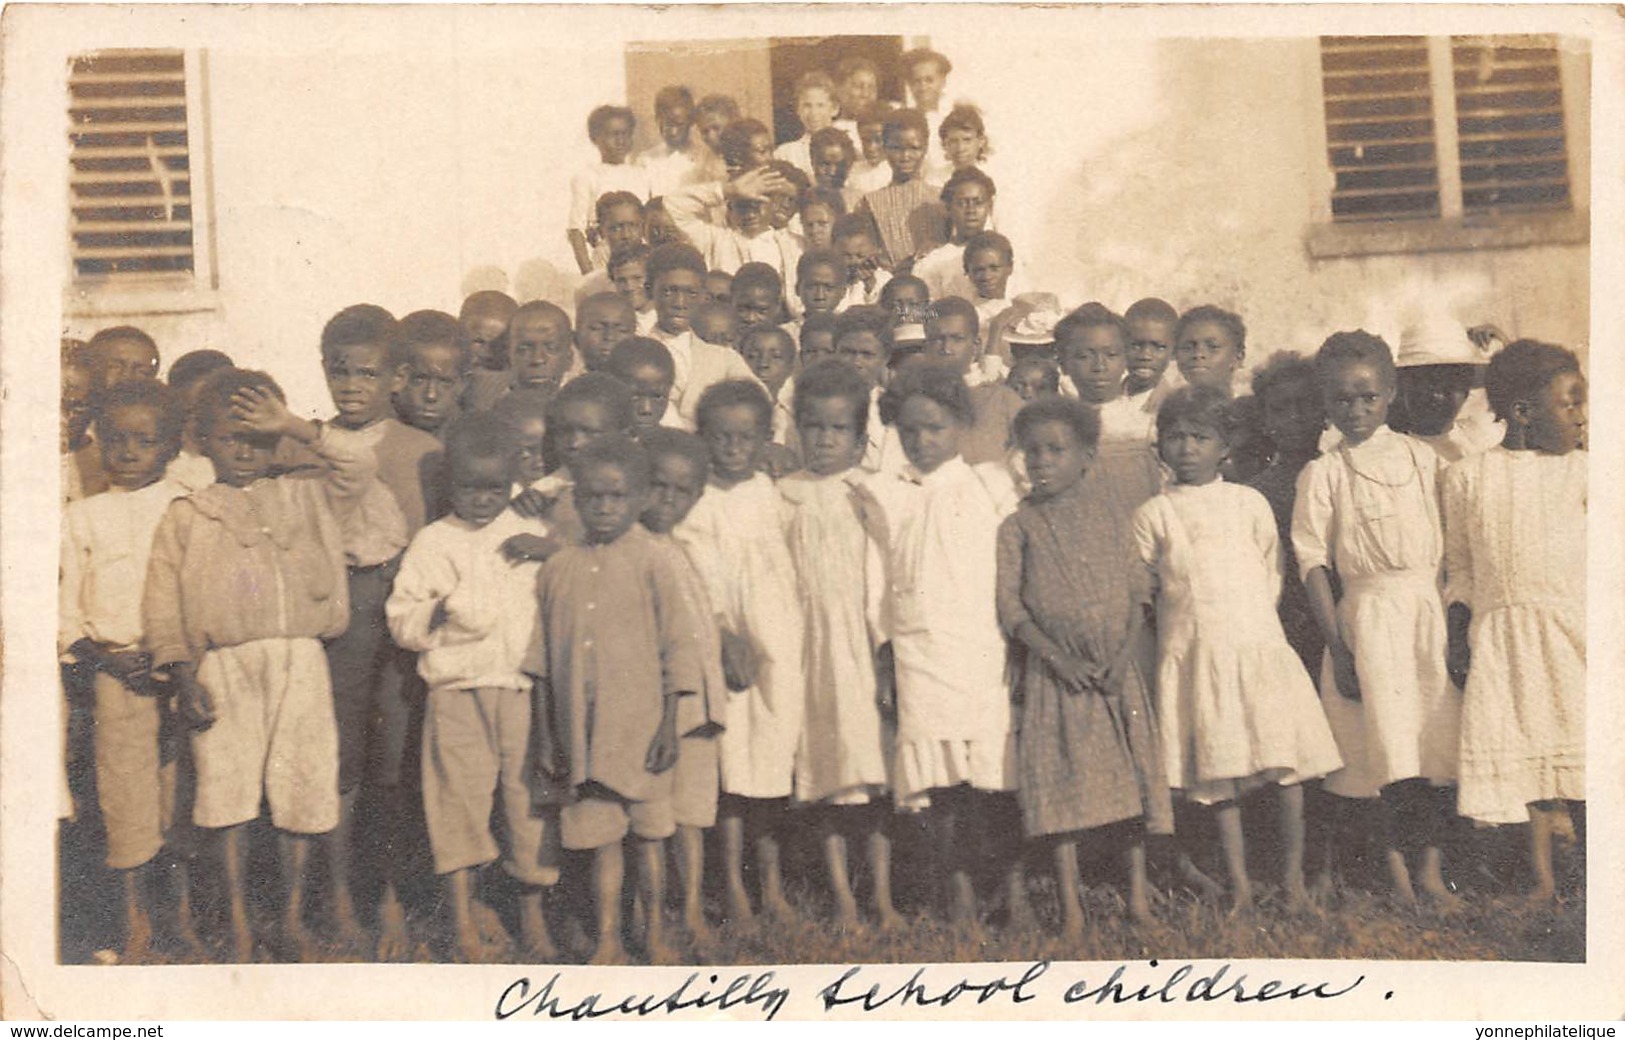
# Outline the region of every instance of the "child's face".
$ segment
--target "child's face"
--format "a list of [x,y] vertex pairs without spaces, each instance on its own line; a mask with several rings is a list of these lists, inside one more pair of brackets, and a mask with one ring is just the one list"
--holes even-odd
[[767,439],[767,434],[758,420],[758,411],[746,403],[716,407],[707,418],[703,435],[709,450],[713,474],[723,481],[738,482],[748,478],[755,472],[758,456]]
[[889,298],[889,308],[897,321],[901,322],[922,312],[929,302],[929,292],[925,287],[906,283],[899,286],[894,280],[888,284],[889,293],[885,293]]
[[404,378],[404,366],[391,366],[388,346],[374,343],[341,345],[331,351],[325,365],[327,384],[337,412],[335,422],[347,428],[362,428],[393,412],[393,395],[400,391]]
[[416,345],[411,348],[405,370],[404,386],[396,398],[402,418],[413,427],[437,434],[450,417],[466,383],[462,367],[463,355],[454,343]]
[[585,303],[578,313],[578,322],[574,334],[575,346],[587,371],[598,371],[604,368],[614,347],[636,333],[636,321],[632,304],[624,298],[609,299]]
[[925,155],[926,145],[924,138],[917,128],[899,127],[884,135],[883,145],[886,159],[892,168],[894,180],[908,181],[918,175]]
[[828,92],[819,88],[803,90],[798,98],[796,112],[808,135],[831,125],[835,117],[836,99]]
[[1398,369],[1396,400],[1401,406],[1412,433],[1424,436],[1438,436],[1449,430],[1454,423],[1471,389],[1473,376],[1471,367],[1463,365],[1430,365]]
[[815,202],[803,206],[800,214],[803,232],[809,248],[829,249],[834,239],[832,234],[836,215],[830,206]]
[[61,450],[66,451],[83,441],[91,421],[92,375],[88,368],[81,365],[70,365],[62,368],[61,375]]
[[726,168],[730,177],[736,176],[740,173],[766,165],[773,160],[773,141],[771,135],[765,132],[754,133],[749,139],[742,166],[737,156],[728,159]]
[[754,237],[767,230],[770,226],[769,203],[760,199],[744,198],[731,198],[727,204],[727,219],[734,228],[747,237]]
[[653,286],[653,292],[659,328],[668,334],[679,333],[690,329],[690,316],[701,303],[704,292],[704,276],[695,271],[684,269],[677,269],[663,272]]
[[103,341],[92,353],[96,387],[103,391],[128,382],[156,379],[159,362],[157,352],[140,340],[119,338]]
[[[840,99],[843,111],[850,116],[870,111],[878,98],[878,82],[875,73],[867,69],[856,69],[839,86],[842,95]],[[875,122],[874,126],[878,128],[880,124]]]
[[827,329],[808,331],[804,329],[800,340],[800,364],[803,369],[808,368],[820,361],[838,356],[835,345],[833,329]]
[[1093,458],[1093,452],[1085,448],[1070,424],[1058,420],[1033,424],[1020,440],[1027,471],[1035,493],[1042,497],[1052,497],[1074,487],[1083,477]]
[[692,322],[695,334],[704,341],[713,345],[731,347],[736,347],[740,327],[738,318],[732,307],[710,306],[697,313]]
[[1395,394],[1395,388],[1378,366],[1363,362],[1349,362],[1335,368],[1327,377],[1323,392],[1327,416],[1351,445],[1362,443],[1386,423],[1388,411]]
[[646,241],[652,248],[668,243],[688,241],[664,206],[653,206],[646,209],[644,221],[644,232]]
[[207,430],[202,431],[200,447],[213,464],[218,481],[234,487],[245,487],[270,473],[280,437],[258,433],[242,421],[226,413],[216,418]]
[[108,412],[98,431],[104,467],[110,483],[116,487],[133,490],[150,485],[162,476],[166,465],[179,447],[162,430],[161,417],[156,409],[142,405],[127,405]]
[[808,313],[819,313],[832,312],[844,294],[844,272],[827,263],[815,263],[808,266],[797,286],[797,294]]
[[941,137],[944,155],[956,170],[977,165],[986,144],[986,137],[968,128],[951,129]]
[[863,446],[859,437],[854,402],[842,397],[819,397],[802,403],[798,429],[807,469],[816,475],[825,476],[845,471],[856,464]]
[[885,371],[889,355],[879,336],[867,329],[857,329],[848,332],[837,340],[835,350],[837,356],[853,365],[873,387],[878,385]]
[[1230,395],[1233,374],[1242,362],[1242,351],[1227,328],[1219,322],[1201,321],[1188,325],[1175,349],[1178,369],[1190,385],[1212,387]]
[[940,101],[947,77],[935,61],[923,61],[915,64],[908,72],[908,85],[920,109],[934,110]]
[[1159,433],[1158,446],[1161,457],[1174,473],[1180,484],[1200,485],[1209,483],[1218,476],[1220,467],[1229,454],[1229,446],[1217,431],[1208,426],[1181,419]]
[[545,441],[546,437],[546,424],[543,416],[531,415],[520,419],[515,423],[517,472],[518,481],[527,486],[542,478],[546,473]]
[[468,344],[473,365],[477,368],[492,370],[501,370],[508,366],[506,346],[507,322],[492,315],[475,313],[465,317],[461,323],[465,339]]
[[567,322],[558,315],[546,311],[515,315],[509,333],[514,369],[516,386],[551,391],[558,388],[571,363],[571,339]]
[[1517,402],[1521,406],[1518,414],[1524,415],[1527,421],[1526,444],[1532,449],[1549,454],[1562,455],[1585,446],[1588,421],[1588,385],[1583,375],[1575,372],[1561,372],[1529,402]]
[[1081,401],[1097,404],[1112,400],[1120,395],[1126,366],[1124,341],[1120,330],[1113,326],[1088,326],[1078,330],[1056,344],[1057,354],[1061,365],[1076,386]]
[[557,413],[552,433],[553,445],[563,466],[569,466],[584,447],[600,437],[614,431],[610,409],[598,400],[576,400],[564,405]]
[[1026,402],[1030,402],[1058,391],[1051,376],[1051,371],[1040,365],[1027,364],[1012,367],[1005,382]]
[[866,232],[841,237],[836,240],[836,250],[841,256],[846,267],[847,282],[857,283],[873,272],[875,259],[878,253],[878,246]]
[[623,248],[643,241],[644,223],[643,216],[638,207],[623,203],[608,208],[599,227],[603,240],[612,253],[619,248]]
[[980,298],[994,300],[1004,298],[1011,271],[1011,261],[997,248],[985,248],[964,254],[964,265],[967,276],[975,287]]
[[706,302],[714,302],[726,305],[731,305],[731,295],[732,277],[725,272],[715,271],[707,274],[704,280],[705,292],[708,298]]
[[611,164],[619,164],[625,161],[631,150],[633,138],[633,123],[623,116],[615,116],[605,121],[594,141],[598,148],[603,162]]
[[729,119],[725,113],[717,111],[709,111],[701,114],[697,117],[695,124],[699,131],[703,142],[714,154],[720,154],[720,138],[723,130],[728,125]]
[[740,353],[755,374],[767,387],[775,395],[791,373],[795,360],[795,351],[790,336],[780,329],[751,335],[740,347]]
[[1310,458],[1316,453],[1325,423],[1324,406],[1317,386],[1310,378],[1294,378],[1278,382],[1262,396],[1261,403],[1263,428],[1282,456],[1287,459],[1300,460]]
[[780,300],[777,295],[767,286],[757,284],[734,290],[733,295],[733,307],[741,328],[768,321],[777,314]]
[[1226,481],[1234,483],[1248,483],[1268,466],[1271,443],[1258,431],[1244,425],[1236,431],[1228,456],[1220,467],[1220,473]]
[[575,504],[589,542],[596,544],[609,544],[624,535],[636,522],[646,503],[648,490],[638,484],[622,465],[606,460],[588,466],[575,483],[573,490]]
[[925,353],[946,359],[961,373],[967,370],[975,357],[978,343],[969,318],[965,315],[951,314],[933,318],[927,324]]
[[814,178],[817,185],[838,190],[844,186],[850,167],[846,151],[838,145],[827,144],[814,150],[812,157]]
[[666,413],[673,384],[672,376],[655,365],[640,365],[630,370],[625,380],[632,394],[634,418],[634,429],[651,429],[658,426]]
[[624,262],[616,266],[611,273],[611,280],[615,290],[637,311],[645,310],[650,301],[645,262],[641,260]]
[[904,400],[896,421],[896,426],[906,457],[921,474],[928,474],[959,454],[960,439],[964,429],[958,418],[936,401],[923,395],[916,395]]
[[1142,318],[1129,320],[1130,339],[1127,356],[1128,393],[1139,393],[1154,386],[1160,381],[1172,355],[1175,326],[1172,322]]
[[651,478],[647,505],[640,519],[647,529],[656,534],[669,534],[688,514],[703,492],[704,486],[699,465],[687,456],[676,454],[655,455],[651,460]]
[[864,160],[873,166],[885,160],[883,122],[866,120],[859,123],[859,136]]
[[769,196],[768,207],[769,221],[775,229],[784,229],[797,214],[798,204],[796,195],[792,193],[778,193]]
[[948,206],[949,216],[956,238],[963,240],[982,232],[985,228],[991,212],[992,199],[985,186],[979,183],[965,183],[956,188]]
[[674,150],[681,150],[688,146],[691,130],[694,123],[694,114],[692,108],[686,103],[679,100],[656,107],[656,120],[658,129],[662,139],[668,147]]
[[470,456],[453,459],[451,463],[451,505],[454,515],[461,520],[478,528],[488,525],[507,509],[511,500],[513,470],[510,461],[499,456]]

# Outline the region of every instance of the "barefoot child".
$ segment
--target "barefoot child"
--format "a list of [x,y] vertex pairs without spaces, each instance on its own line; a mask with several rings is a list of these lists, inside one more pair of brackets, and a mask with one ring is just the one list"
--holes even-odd
[[538,766],[546,778],[565,787],[571,796],[561,811],[561,832],[565,848],[594,851],[598,936],[590,964],[624,963],[621,933],[623,843],[630,834],[635,840],[644,918],[643,945],[651,963],[670,963],[673,956],[664,939],[664,840],[674,834],[672,771],[677,761],[679,702],[703,691],[705,678],[700,621],[683,589],[681,551],[636,525],[648,497],[649,470],[646,452],[627,435],[611,434],[595,441],[573,457],[574,498],[585,532],[583,543],[564,548],[546,563],[539,586],[551,715],[537,728]]
[[728,919],[738,925],[753,916],[741,873],[746,838],[754,844],[764,913],[780,918],[791,916],[780,873],[779,848],[785,807],[793,789],[794,766],[805,707],[803,656],[804,627],[781,503],[772,478],[758,470],[759,459],[771,436],[771,401],[756,381],[726,380],[705,391],[698,408],[699,434],[708,446],[712,467],[706,492],[674,534],[703,578],[719,623],[729,695],[720,744],[725,893]]
[[[185,410],[177,395],[158,382],[142,381],[114,387],[99,398],[94,421],[110,489],[69,504],[64,514],[58,652],[94,670],[94,744],[98,798],[106,835],[106,863],[121,881],[125,933],[120,963],[139,963],[147,956],[152,935],[152,910],[161,878],[156,861],[171,836],[176,806],[176,736],[171,704],[162,686],[151,679],[151,656],[145,646],[141,607],[153,537],[171,502],[187,494],[187,488],[164,478],[166,466],[179,449]],[[185,858],[169,874],[179,882],[176,937],[194,946]]]
[[1248,791],[1269,783],[1276,786],[1284,848],[1282,879],[1289,905],[1305,903],[1301,780],[1325,775],[1343,764],[1308,675],[1286,640],[1275,611],[1281,580],[1279,539],[1268,503],[1254,490],[1222,481],[1218,470],[1229,448],[1234,424],[1231,403],[1214,387],[1190,387],[1170,395],[1158,413],[1158,446],[1177,483],[1139,508],[1134,517],[1134,537],[1154,585],[1158,611],[1158,695],[1168,782],[1189,800],[1214,810],[1231,883],[1232,911],[1242,911],[1252,904],[1238,800]]
[[793,404],[807,469],[783,478],[777,487],[788,511],[790,547],[799,578],[799,600],[808,624],[806,650],[806,711],[796,775],[796,801],[820,808],[825,862],[839,926],[855,926],[860,919],[848,872],[847,836],[864,840],[873,881],[873,910],[883,928],[902,924],[891,900],[891,846],[885,827],[889,798],[892,735],[878,707],[872,602],[882,582],[882,559],[865,532],[852,492],[868,475],[857,466],[867,440],[871,379],[844,362],[827,362],[799,375]]
[[402,422],[439,438],[459,413],[458,404],[466,388],[471,363],[469,350],[461,340],[459,323],[450,315],[440,311],[424,310],[405,315],[400,324],[405,356],[403,384],[395,399],[396,408]]
[[1467,675],[1462,723],[1459,812],[1469,818],[1495,824],[1531,822],[1532,902],[1549,902],[1556,894],[1552,857],[1552,826],[1565,807],[1574,818],[1583,849],[1585,796],[1586,560],[1587,458],[1582,445],[1587,423],[1587,385],[1574,354],[1560,347],[1520,339],[1490,359],[1484,381],[1495,415],[1508,426],[1503,446],[1467,458],[1445,471],[1443,493],[1452,659]]
[[[263,801],[268,801],[282,856],[281,953],[300,958],[309,951],[303,920],[306,865],[310,836],[330,832],[339,823],[339,752],[328,666],[320,640],[340,634],[350,623],[340,523],[364,493],[376,470],[363,436],[334,424],[318,425],[289,414],[276,384],[265,374],[228,369],[212,375],[199,395],[197,417],[200,442],[216,466],[219,482],[171,505],[155,535],[142,610],[154,670],[168,675],[193,734],[192,744],[197,773],[195,824],[214,833],[219,849],[220,884],[227,900],[234,962],[252,961],[254,941],[247,912],[247,824],[257,818]],[[272,477],[277,444],[284,436],[313,448],[323,467],[318,478],[302,473]],[[277,596],[244,596],[243,588],[277,589]]]
[[1086,830],[1097,841],[1104,826],[1116,824],[1129,881],[1128,908],[1135,921],[1149,921],[1143,832],[1170,833],[1173,821],[1148,677],[1141,671],[1152,636],[1145,623],[1151,596],[1128,528],[1089,502],[1083,477],[1091,464],[1100,426],[1096,413],[1078,402],[1055,398],[1022,408],[1015,422],[1033,491],[1019,510],[1000,525],[997,609],[1005,632],[1024,652],[1019,656],[1020,748],[1020,795],[1027,836],[1055,838],[1055,864],[1065,935],[1079,938],[1083,929],[1077,851]]
[[1420,854],[1423,891],[1446,909],[1458,903],[1443,881],[1439,843],[1447,817],[1447,789],[1459,773],[1461,696],[1448,678],[1446,622],[1438,585],[1443,547],[1436,489],[1437,459],[1427,445],[1388,429],[1385,418],[1396,388],[1394,361],[1386,342],[1363,331],[1330,336],[1315,358],[1315,369],[1329,418],[1344,438],[1335,451],[1308,462],[1300,476],[1294,505],[1293,542],[1310,601],[1328,648],[1321,678],[1322,703],[1346,765],[1325,782],[1326,791],[1347,798],[1380,798],[1386,826],[1386,859],[1397,898],[1414,901],[1409,860]]
[[[524,956],[548,961],[556,957],[542,917],[542,891],[558,881],[557,823],[532,814],[530,744],[534,678],[524,671],[539,636],[535,591],[540,563],[511,558],[504,550],[515,536],[543,537],[547,528],[508,509],[517,470],[514,429],[499,415],[474,413],[453,423],[446,436],[452,514],[422,529],[406,552],[387,604],[389,630],[401,647],[418,654],[417,669],[429,689],[423,735],[423,793],[435,873],[443,877],[451,921],[449,943],[457,959],[472,963],[487,961],[506,951],[489,947],[482,940],[472,909],[478,871],[502,855],[504,870],[518,883]],[[500,790],[504,823],[501,853],[490,826],[494,796]]]

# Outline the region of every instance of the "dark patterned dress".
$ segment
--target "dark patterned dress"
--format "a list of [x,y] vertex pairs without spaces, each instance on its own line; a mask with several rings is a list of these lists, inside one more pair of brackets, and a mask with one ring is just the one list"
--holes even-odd
[[1268,467],[1249,482],[1250,486],[1264,495],[1274,513],[1284,554],[1282,591],[1277,610],[1288,642],[1302,660],[1311,678],[1320,677],[1325,638],[1314,617],[1307,592],[1300,575],[1291,537],[1292,517],[1299,471],[1284,467],[1277,463]]

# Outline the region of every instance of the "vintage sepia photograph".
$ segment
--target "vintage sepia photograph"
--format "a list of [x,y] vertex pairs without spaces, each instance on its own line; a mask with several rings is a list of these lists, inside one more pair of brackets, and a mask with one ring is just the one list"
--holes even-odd
[[[134,987],[132,968],[232,967],[232,985],[297,964],[304,979],[390,978],[393,965],[485,965],[491,992],[440,1017],[525,1007],[540,980],[654,978],[588,969],[837,966],[1003,966],[1036,990],[1049,965],[1099,961],[1066,995],[1106,1003],[1112,964],[1154,989],[1181,963],[1255,962],[1324,1004],[1363,969],[1388,973],[1360,1011],[1292,1007],[1303,1016],[1431,1012],[1395,967],[1618,979],[1620,751],[1609,745],[1619,611],[1617,516],[1589,504],[1619,459],[1591,424],[1594,365],[1593,278],[1621,230],[1592,220],[1619,192],[1619,27],[1608,7],[1026,8],[968,4],[799,7],[7,7],[4,12],[4,699],[4,1001],[25,1015],[74,1016],[27,986],[28,971]],[[159,1015],[230,1017],[232,1005],[179,996]],[[303,1003],[253,1013],[347,1015]]]

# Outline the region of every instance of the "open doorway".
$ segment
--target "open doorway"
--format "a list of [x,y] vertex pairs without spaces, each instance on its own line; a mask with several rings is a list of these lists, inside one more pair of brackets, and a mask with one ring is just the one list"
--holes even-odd
[[904,103],[904,84],[898,70],[898,60],[904,49],[904,41],[902,36],[877,36],[844,35],[823,37],[773,38],[769,52],[773,110],[771,124],[778,144],[793,140],[802,136],[803,127],[796,115],[795,84],[802,75],[817,70],[826,71],[834,79],[836,67],[846,58],[866,58],[874,63],[878,72],[878,97],[881,102]]

